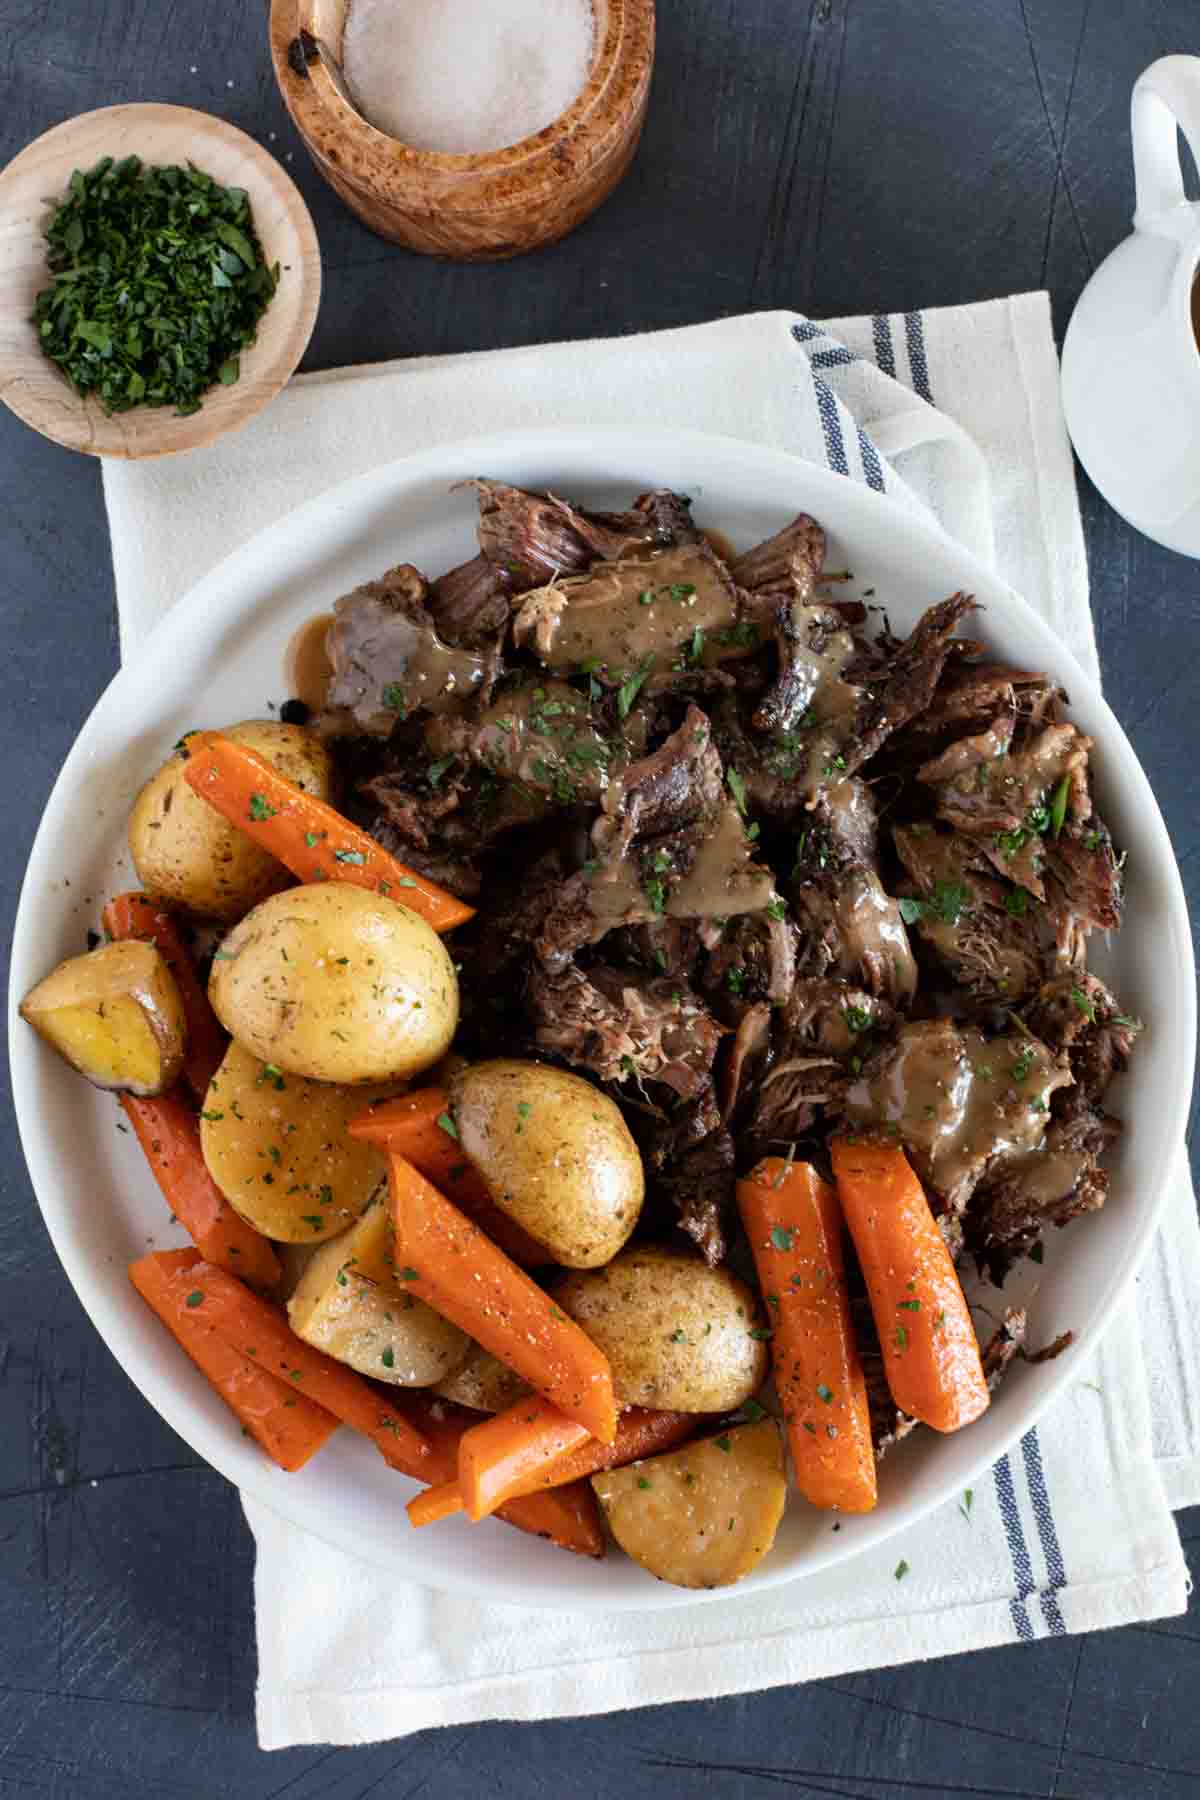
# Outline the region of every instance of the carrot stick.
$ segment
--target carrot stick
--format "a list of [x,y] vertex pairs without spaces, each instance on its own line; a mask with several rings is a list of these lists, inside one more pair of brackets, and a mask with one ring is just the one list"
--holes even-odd
[[107,902],[102,913],[102,926],[112,940],[136,939],[154,944],[168,965],[180,991],[187,1026],[187,1048],[183,1073],[201,1105],[204,1101],[209,1084],[225,1054],[228,1039],[211,1007],[172,915],[148,895],[137,891],[120,894]]
[[[606,1548],[597,1502],[588,1482],[578,1479],[547,1492],[522,1496],[502,1506],[494,1516],[532,1535],[543,1537],[572,1552],[602,1558]],[[478,1422],[479,1415],[450,1403],[415,1395],[409,1396],[409,1409],[430,1448],[417,1464],[400,1455],[388,1456],[383,1444],[379,1445],[392,1466],[418,1479],[454,1489],[458,1496],[457,1475],[458,1444],[467,1429]]]
[[206,1261],[227,1269],[254,1286],[269,1287],[280,1279],[280,1265],[270,1242],[239,1216],[214,1182],[204,1162],[198,1121],[178,1088],[157,1097],[138,1097],[123,1092],[118,1099],[136,1134],[170,1210],[187,1231]]
[[336,1430],[338,1422],[332,1414],[224,1341],[200,1315],[201,1307],[193,1297],[199,1291],[194,1271],[205,1266],[195,1250],[152,1253],[129,1265],[131,1283],[252,1436],[280,1467],[290,1472],[300,1469]]
[[607,1359],[534,1282],[406,1160],[393,1154],[389,1157],[391,1195],[395,1228],[396,1274],[406,1288],[455,1323],[525,1379],[538,1393],[607,1444],[615,1440],[616,1410],[610,1369]]
[[441,934],[473,917],[474,910],[393,858],[369,835],[324,802],[292,783],[254,750],[211,732],[190,737],[184,776],[193,790],[306,883],[328,880],[348,882],[391,897],[418,913]]
[[463,1213],[475,1222],[511,1259],[525,1267],[539,1267],[553,1260],[548,1250],[531,1237],[520,1224],[494,1204],[484,1179],[466,1158],[457,1140],[438,1121],[449,1118],[447,1094],[441,1087],[426,1087],[370,1107],[349,1122],[349,1134],[404,1157],[432,1184],[450,1197]]
[[[513,1498],[544,1492],[583,1479],[600,1470],[615,1468],[670,1449],[684,1441],[696,1427],[695,1415],[630,1407],[619,1416],[615,1441],[610,1447],[591,1437],[541,1470],[530,1470],[514,1491]],[[414,1526],[431,1522],[464,1510],[463,1491],[457,1477],[410,1500],[407,1511]],[[465,1435],[470,1436],[485,1428],[477,1424]],[[510,1410],[515,1414],[522,1410],[520,1405]]]
[[820,1179],[810,1164],[768,1157],[736,1185],[737,1202],[772,1321],[771,1355],[776,1386],[782,1403],[797,1486],[814,1507],[865,1513],[876,1505],[877,1485],[866,1385],[854,1337],[844,1279],[841,1214],[834,1189]]
[[899,1409],[942,1432],[954,1431],[976,1419],[990,1404],[972,1319],[950,1256],[921,1186],[900,1147],[855,1135],[834,1139],[830,1148],[840,1201],[863,1271],[878,1332],[890,1391]]
[[535,1395],[469,1429],[459,1444],[458,1480],[467,1516],[477,1522],[519,1492],[545,1487],[544,1476],[569,1452],[595,1440],[586,1427],[570,1419],[551,1404]]
[[341,1421],[378,1444],[385,1433],[389,1451],[420,1463],[428,1449],[423,1437],[394,1403],[383,1401],[366,1381],[350,1368],[305,1342],[293,1332],[283,1314],[270,1302],[258,1296],[224,1270],[198,1262],[188,1276],[201,1299],[193,1304],[198,1315],[221,1339],[286,1381]]

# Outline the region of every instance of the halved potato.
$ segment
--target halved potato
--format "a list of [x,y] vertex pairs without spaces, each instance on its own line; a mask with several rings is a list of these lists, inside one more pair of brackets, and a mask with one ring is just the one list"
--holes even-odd
[[606,1263],[623,1247],[637,1224],[644,1198],[644,1168],[636,1145],[615,1102],[579,1076],[529,1060],[498,1058],[462,1067],[448,1081],[451,1110],[465,1155],[485,1179],[495,1203],[549,1251],[554,1261],[571,1268],[595,1268]]
[[386,1157],[377,1147],[348,1136],[346,1124],[370,1100],[395,1093],[395,1084],[372,1089],[331,1085],[287,1073],[271,1062],[261,1061],[236,1041],[231,1044],[208,1089],[201,1117],[202,1150],[210,1174],[235,1209],[269,1239],[312,1244],[344,1231],[359,1218],[386,1178]]
[[19,1013],[68,1063],[96,1086],[147,1096],[162,1093],[180,1074],[186,1048],[186,1019],[178,987],[163,957],[153,944],[132,940],[112,943],[63,962],[23,998]]
[[457,1027],[459,1000],[456,972],[446,946],[423,918],[395,900],[350,883],[332,882],[297,886],[261,902],[227,934],[215,958],[208,992],[218,1018],[238,1041],[284,1070],[329,1083],[376,1082],[420,1073],[444,1056]]
[[532,1391],[519,1375],[481,1346],[472,1342],[466,1361],[453,1375],[437,1384],[436,1392],[441,1397],[481,1412],[493,1413],[502,1412]]
[[377,1380],[410,1387],[431,1386],[454,1372],[465,1360],[472,1342],[465,1333],[404,1289],[393,1266],[389,1212],[385,1205],[375,1204],[351,1230],[321,1246],[308,1265],[287,1306],[292,1329],[307,1342]]
[[766,1418],[668,1453],[595,1475],[590,1479],[616,1541],[632,1559],[663,1581],[689,1588],[714,1588],[736,1583],[754,1568],[772,1546],[786,1502],[786,1477],[782,1443],[776,1422]]
[[648,1243],[625,1249],[604,1268],[572,1271],[553,1289],[555,1302],[575,1320],[609,1359],[618,1403],[689,1412],[723,1412],[738,1407],[759,1390],[767,1371],[766,1331],[762,1326],[754,1296],[744,1282],[724,1268],[711,1268],[696,1254]]
[[[129,843],[140,883],[152,893],[199,916],[230,921],[238,919],[261,899],[292,882],[288,870],[272,855],[238,829],[191,789],[184,777],[187,755],[186,738],[139,792],[129,819]],[[301,727],[270,720],[249,720],[223,728],[225,736],[256,751],[296,785],[324,800],[332,800],[333,770],[329,751],[317,736]]]

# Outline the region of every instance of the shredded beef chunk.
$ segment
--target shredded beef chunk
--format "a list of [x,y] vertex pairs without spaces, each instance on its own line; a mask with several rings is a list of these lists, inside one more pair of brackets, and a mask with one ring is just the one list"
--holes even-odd
[[981,1349],[981,1361],[989,1390],[994,1391],[1012,1362],[1023,1349],[1027,1334],[1027,1312],[1023,1309],[1012,1308],[1006,1310],[1002,1322]]
[[1121,1129],[1115,1120],[1089,1110],[1067,1120],[1053,1119],[1038,1151],[1015,1159],[978,1189],[964,1218],[968,1242],[983,1272],[1000,1282],[1016,1257],[1027,1253],[1051,1225],[1060,1228],[1079,1216],[1103,1206],[1109,1179],[1098,1160]]
[[682,984],[663,978],[648,980],[641,972],[596,965],[586,973],[573,964],[554,974],[540,962],[532,968],[528,988],[528,1003],[538,1045],[576,1066],[589,1069],[604,1081],[619,1082],[627,1078],[662,1083],[683,1099],[693,1099],[709,1086],[721,1029],[699,997]]
[[1076,1085],[1059,1096],[1055,1109],[1060,1116],[1072,1116],[1100,1103],[1113,1077],[1125,1069],[1142,1026],[1137,1018],[1122,1011],[1116,998],[1097,977],[1084,970],[1054,977],[1040,989],[1023,1013],[1029,1028],[1067,1057]]
[[872,1056],[845,1094],[844,1113],[851,1126],[885,1126],[896,1134],[923,1180],[951,1213],[961,1214],[977,1184],[987,1175],[1040,1159],[1044,1149],[1052,1095],[1073,1080],[1065,1063],[1029,1033],[1014,1030],[989,1040],[977,1027],[937,1019],[903,1024],[893,1043]]
[[565,675],[590,674],[605,686],[632,697],[648,682],[652,687],[670,684],[674,677],[720,652],[736,648],[731,639],[723,644],[721,634],[732,633],[739,614],[739,593],[727,569],[703,538],[694,542],[640,556],[595,564],[587,574],[568,577],[528,592],[521,601],[514,622],[515,641],[554,673]]
[[899,902],[901,915],[914,925],[923,946],[943,966],[953,983],[974,999],[994,1004],[1018,1001],[1038,986],[1044,964],[1034,906],[1022,889],[1003,883],[972,840],[925,823],[895,828],[893,838],[897,854],[910,879]]
[[779,532],[735,559],[731,565],[732,578],[746,592],[757,595],[779,593],[789,597],[797,593],[804,599],[813,591],[819,580],[825,556],[826,541],[823,529],[809,514],[801,513]]
[[397,722],[423,711],[443,711],[453,708],[479,688],[486,675],[486,657],[442,641],[427,605],[427,584],[411,565],[400,565],[337,601],[326,639],[326,651],[332,670],[326,705],[318,724],[326,734],[359,733],[381,738],[389,738]]
[[439,578],[429,588],[428,605],[436,628],[446,643],[457,647],[476,648],[491,644],[504,635],[509,621],[512,582],[506,573],[481,554]]
[[627,514],[590,513],[553,496],[537,495],[493,480],[476,481],[480,512],[478,532],[482,555],[509,580],[513,593],[522,593],[560,576],[581,573],[598,561],[609,561],[696,541],[699,535],[691,520],[689,501],[665,490],[641,496]]
[[709,1264],[715,1266],[724,1260],[727,1249],[727,1226],[732,1216],[735,1175],[735,1152],[733,1138],[722,1129],[685,1152],[656,1177],[655,1184],[659,1194],[675,1209],[679,1226],[695,1243]]
[[850,1302],[852,1321],[866,1385],[873,1445],[877,1460],[915,1429],[917,1421],[897,1408],[889,1388],[883,1356],[871,1307],[865,1295],[853,1295]]

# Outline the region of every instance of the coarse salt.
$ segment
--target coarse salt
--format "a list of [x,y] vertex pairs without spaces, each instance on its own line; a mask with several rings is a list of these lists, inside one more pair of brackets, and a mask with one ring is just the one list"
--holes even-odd
[[364,116],[379,129],[417,149],[462,154],[479,153],[502,148],[543,129],[567,110],[585,85],[594,43],[595,23],[591,0],[351,0],[343,42],[343,71],[351,93]]

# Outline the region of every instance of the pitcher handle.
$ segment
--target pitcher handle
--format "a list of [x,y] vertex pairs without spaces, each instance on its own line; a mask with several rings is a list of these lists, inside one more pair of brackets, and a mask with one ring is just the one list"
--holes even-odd
[[1200,57],[1177,54],[1161,58],[1142,73],[1134,86],[1131,103],[1131,123],[1136,192],[1135,228],[1173,237],[1195,229],[1192,208],[1186,197],[1178,149],[1177,128],[1182,131],[1194,156],[1200,164]]

